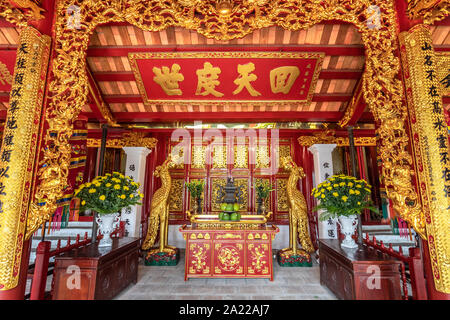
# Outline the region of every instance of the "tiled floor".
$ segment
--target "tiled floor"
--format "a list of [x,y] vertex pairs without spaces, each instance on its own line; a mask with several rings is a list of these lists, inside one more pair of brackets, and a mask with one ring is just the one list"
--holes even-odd
[[302,300],[323,300],[336,299],[333,293],[326,288],[320,285],[319,276],[319,268],[317,264],[309,268],[297,268],[279,267],[276,261],[274,261],[274,282],[267,279],[191,279],[184,282],[184,255],[182,251],[180,262],[176,267],[157,267],[140,265],[138,272],[138,281],[136,285],[132,285],[123,291],[116,299],[123,300],[155,299],[162,300],[174,299],[179,300],[224,300],[228,299],[241,300],[253,299],[262,300],[285,300],[289,299]]

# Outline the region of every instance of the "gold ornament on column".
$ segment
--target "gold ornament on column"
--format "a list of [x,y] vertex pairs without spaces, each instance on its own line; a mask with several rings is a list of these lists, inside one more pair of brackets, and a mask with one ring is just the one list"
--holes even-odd
[[[147,234],[142,246],[142,250],[149,250],[147,256],[148,257],[158,252],[166,253],[170,255],[175,254],[176,248],[168,245],[168,234],[169,206],[168,202],[171,185],[171,177],[168,169],[174,168],[174,163],[169,156],[162,165],[156,167],[154,174],[156,177],[160,177],[162,186],[157,190],[156,190],[152,198]],[[152,249],[157,237],[158,231],[159,229],[159,247]]]
[[[284,249],[280,250],[279,254],[285,257],[297,256],[301,256],[309,260],[310,254],[315,251],[309,234],[308,223],[307,205],[303,195],[297,188],[298,184],[298,180],[305,177],[305,175],[302,167],[300,167],[292,160],[291,156],[281,158],[281,165],[285,170],[290,172],[287,185],[287,191],[289,206],[289,247]],[[298,249],[297,238],[302,247],[302,249]]]

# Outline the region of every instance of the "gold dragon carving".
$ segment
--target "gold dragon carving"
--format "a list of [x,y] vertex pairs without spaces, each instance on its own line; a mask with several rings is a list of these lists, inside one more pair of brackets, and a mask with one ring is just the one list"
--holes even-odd
[[[169,156],[160,166],[156,167],[154,174],[156,177],[160,177],[161,181],[161,187],[157,190],[155,192],[152,199],[147,234],[142,246],[142,250],[149,250],[147,257],[158,252],[163,252],[171,255],[175,253],[176,248],[167,244],[168,242],[169,207],[168,200],[171,187],[171,177],[168,169],[174,168],[174,163]],[[156,241],[159,229],[159,248],[152,248]]]
[[437,21],[443,20],[450,12],[450,2],[447,0],[408,0],[408,5],[407,12],[410,19],[422,19],[425,24],[432,24]]
[[27,0],[0,0],[0,16],[4,17],[7,21],[20,27],[25,27],[28,21],[35,20],[39,20],[44,18],[42,13],[46,11],[40,7],[39,1]]
[[[284,169],[290,172],[287,185],[287,191],[289,206],[289,247],[281,250],[280,253],[286,256],[299,255],[309,259],[310,255],[309,254],[315,251],[309,234],[308,223],[307,205],[304,196],[297,188],[299,179],[303,178],[307,175],[304,174],[303,168],[298,166],[292,159],[290,155],[281,159],[281,164]],[[303,249],[298,249],[297,240],[298,239]]]
[[[38,208],[35,203],[31,209],[31,221],[28,236],[50,217],[56,208],[56,201],[61,195],[66,182],[70,157],[70,147],[67,140],[71,137],[72,125],[86,101],[87,90],[86,63],[86,52],[90,36],[97,26],[104,23],[125,21],[146,31],[160,31],[170,26],[178,26],[194,30],[210,39],[223,40],[242,38],[257,29],[276,25],[291,31],[307,29],[324,20],[339,20],[354,24],[360,33],[366,52],[366,65],[362,83],[364,98],[379,125],[378,134],[380,138],[380,156],[383,163],[384,182],[388,196],[393,200],[394,208],[404,220],[408,221],[420,235],[424,237],[423,215],[412,180],[411,164],[413,159],[407,149],[410,142],[405,126],[406,112],[402,82],[398,77],[399,67],[396,13],[394,0],[333,0],[329,1],[315,0],[271,0],[258,7],[258,2],[243,1],[235,4],[231,16],[221,17],[216,10],[214,1],[203,1],[195,6],[185,7],[178,1],[111,0],[107,1],[81,0],[60,0],[57,5],[55,32],[55,56],[53,60],[53,79],[48,87],[51,100],[45,117],[51,129],[47,135],[41,163],[46,165],[44,170],[48,180],[43,179],[37,189],[37,199],[44,198],[47,205]],[[81,22],[78,28],[68,25],[69,15],[66,10],[71,6],[78,6]],[[368,8],[375,5],[380,8],[381,28],[375,28],[367,23],[372,13]]]

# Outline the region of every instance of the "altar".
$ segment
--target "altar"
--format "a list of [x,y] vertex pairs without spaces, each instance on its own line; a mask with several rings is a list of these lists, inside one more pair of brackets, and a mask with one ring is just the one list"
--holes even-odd
[[179,229],[186,241],[185,280],[192,278],[267,278],[273,281],[273,273],[272,242],[279,231],[279,228],[275,226],[259,225],[258,227],[245,229],[237,227],[230,227],[225,225],[214,228],[204,228],[197,226],[190,226],[184,225]]

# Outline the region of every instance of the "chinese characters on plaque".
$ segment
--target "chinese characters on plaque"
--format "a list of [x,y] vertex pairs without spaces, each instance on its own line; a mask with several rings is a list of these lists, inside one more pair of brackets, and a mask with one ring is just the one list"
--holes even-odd
[[[450,179],[449,168],[450,162],[448,144],[448,130],[444,115],[444,111],[442,105],[442,96],[438,87],[434,83],[437,79],[441,84],[442,92],[450,85],[449,80],[449,75],[443,78],[439,76],[440,73],[436,70],[437,64],[436,59],[433,59],[433,55],[430,53],[433,49],[430,43],[425,40],[421,48],[423,55],[423,63],[426,76],[429,84],[426,88],[426,92],[431,103],[430,108],[432,115],[432,124],[437,136],[436,140],[438,144],[439,152],[439,160],[442,166],[442,178],[445,182],[444,193],[446,198],[448,198],[450,193]],[[431,201],[436,201],[435,194],[432,193]]]
[[140,91],[144,98],[144,103],[161,102],[191,103],[196,101],[205,103],[210,102],[271,102],[280,101],[306,103],[311,101],[321,67],[324,53],[280,52],[168,52],[166,53],[130,53],[129,57]]

